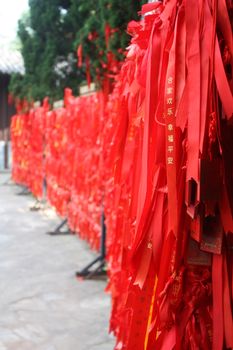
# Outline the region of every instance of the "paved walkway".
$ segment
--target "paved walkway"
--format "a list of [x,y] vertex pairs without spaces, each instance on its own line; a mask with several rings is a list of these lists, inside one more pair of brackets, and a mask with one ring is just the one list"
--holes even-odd
[[77,281],[73,274],[88,262],[93,259],[93,255],[89,250],[86,244],[74,236],[48,236],[44,232],[53,229],[60,221],[51,210],[40,212],[33,212],[28,209],[34,202],[31,196],[18,196],[17,194],[20,190],[16,185],[3,185],[10,175],[0,173],[0,350],[112,350],[114,346],[114,339],[108,335],[108,322],[110,310],[110,297],[104,293],[106,282],[102,281]]

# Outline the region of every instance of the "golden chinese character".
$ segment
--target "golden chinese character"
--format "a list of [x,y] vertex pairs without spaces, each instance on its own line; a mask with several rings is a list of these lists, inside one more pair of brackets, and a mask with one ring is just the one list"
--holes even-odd
[[174,151],[174,147],[171,145],[169,146],[168,147],[168,152],[171,153]]
[[173,125],[172,124],[168,124],[168,130],[171,131],[173,130]]
[[168,87],[167,90],[167,94],[172,94],[173,92],[173,88],[172,87]]
[[180,290],[180,286],[176,284],[174,284],[172,288],[173,294],[175,296],[177,296],[179,294]]
[[153,246],[151,242],[149,242],[147,246],[149,248],[147,249],[152,249]]
[[173,157],[169,157],[167,158],[168,164],[173,164],[174,157],[173,159]]
[[174,138],[173,135],[168,135],[168,141],[170,142],[174,142]]
[[168,77],[168,84],[172,84],[173,82],[173,77]]
[[169,107],[167,111],[167,113],[169,116],[173,115],[173,109]]
[[170,105],[173,103],[173,99],[171,98],[167,98],[167,104],[171,104]]

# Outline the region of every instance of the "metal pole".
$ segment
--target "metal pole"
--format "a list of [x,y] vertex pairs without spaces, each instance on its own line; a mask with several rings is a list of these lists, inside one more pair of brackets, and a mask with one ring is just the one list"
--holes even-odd
[[100,244],[101,242],[100,250],[102,259],[105,259],[106,253],[106,230],[105,219],[104,210],[102,211],[101,220],[101,240]]

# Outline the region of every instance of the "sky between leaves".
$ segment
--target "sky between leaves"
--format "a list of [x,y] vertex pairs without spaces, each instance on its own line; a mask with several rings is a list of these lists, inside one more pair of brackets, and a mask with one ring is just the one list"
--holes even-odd
[[17,34],[17,23],[20,18],[24,12],[27,12],[28,8],[28,0],[3,0],[1,1],[0,12],[0,47],[3,48],[11,46],[15,39]]

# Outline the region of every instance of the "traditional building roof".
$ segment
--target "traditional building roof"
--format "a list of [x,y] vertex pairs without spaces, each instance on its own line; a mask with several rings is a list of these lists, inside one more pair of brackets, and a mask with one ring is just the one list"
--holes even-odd
[[24,74],[24,65],[23,58],[20,52],[18,51],[13,51],[8,49],[2,48],[0,48],[0,74],[6,74],[10,75],[14,73],[17,73]]

